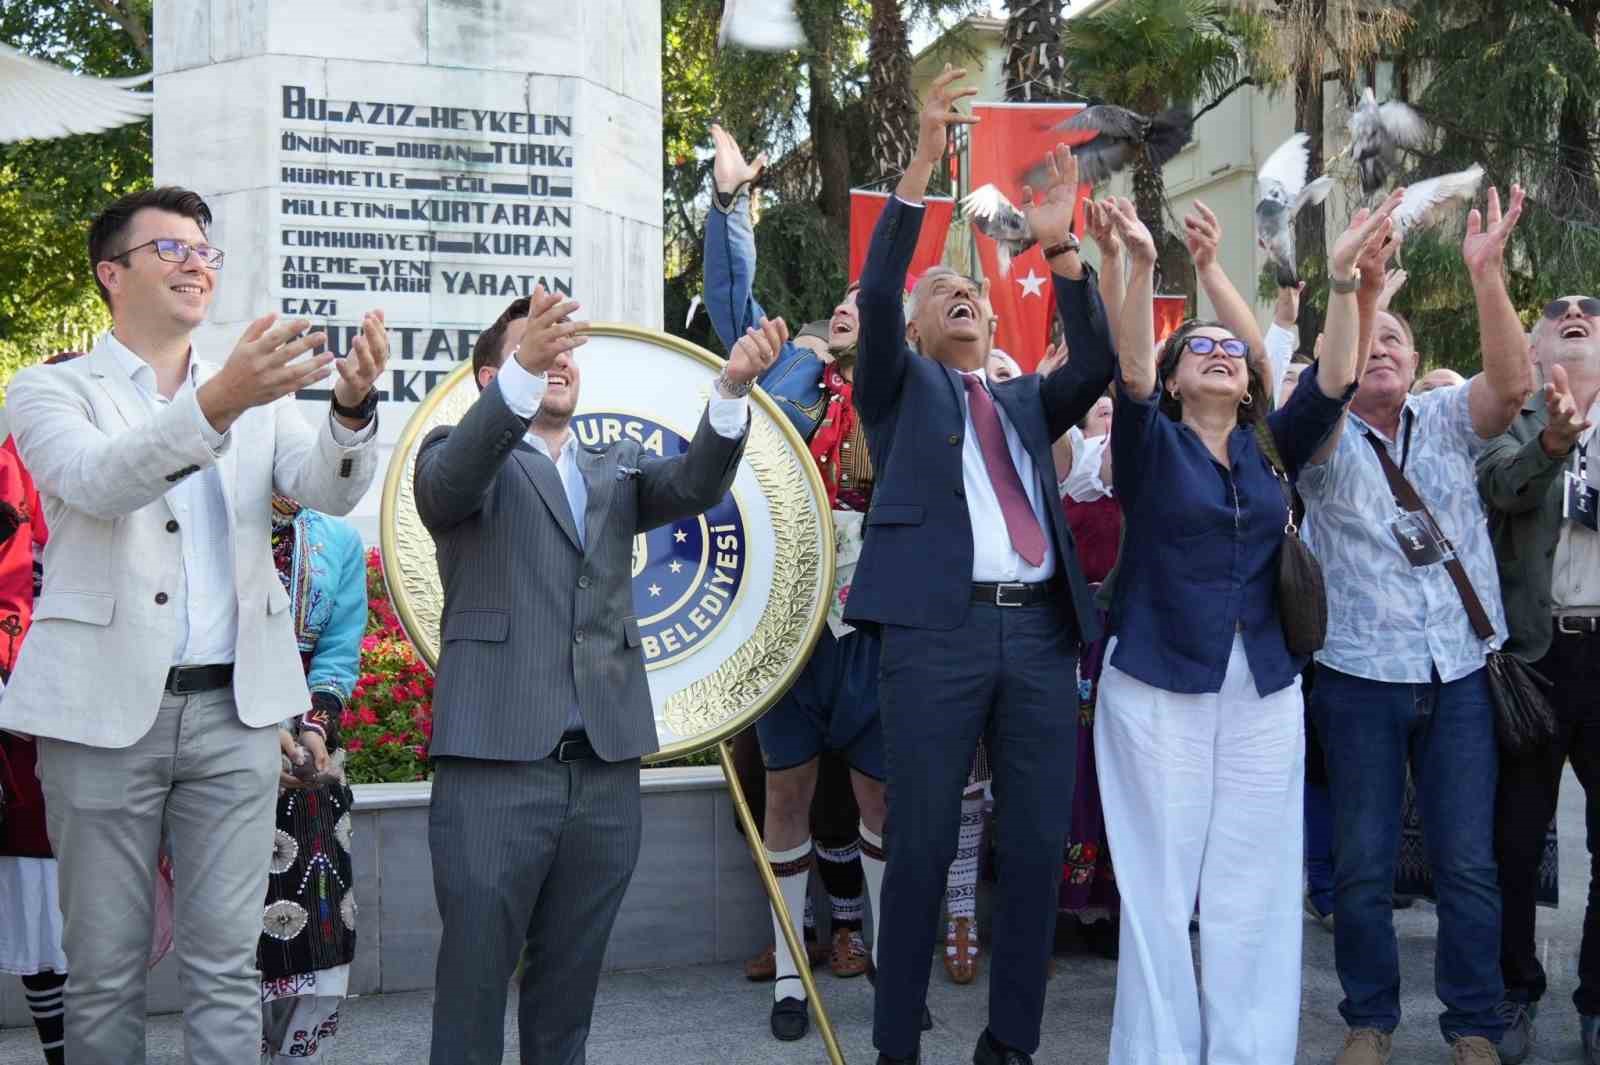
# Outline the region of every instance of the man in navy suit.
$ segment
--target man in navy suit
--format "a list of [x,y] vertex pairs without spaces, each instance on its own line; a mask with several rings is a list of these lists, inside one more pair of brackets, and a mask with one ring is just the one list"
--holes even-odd
[[946,68],[921,110],[918,151],[877,225],[861,278],[859,351],[854,394],[879,474],[846,620],[881,629],[880,713],[886,753],[889,813],[874,1035],[881,1065],[917,1061],[922,1017],[947,868],[956,852],[960,799],[976,743],[986,736],[994,774],[998,863],[989,1023],[973,1054],[976,1065],[1028,1065],[1038,1045],[1061,859],[1069,821],[1078,729],[1074,665],[1078,643],[1098,636],[1097,620],[1057,496],[1050,446],[1106,392],[1116,364],[1103,309],[1070,229],[1078,184],[1076,163],[1063,145],[1050,159],[1051,184],[1040,203],[1024,207],[1049,261],[1071,359],[1053,373],[997,382],[986,380],[992,317],[976,283],[951,271],[928,271],[902,310],[903,281],[917,242],[928,180],[945,149],[948,124],[976,121],[954,110],[954,102],[977,91],[951,87],[965,72]]

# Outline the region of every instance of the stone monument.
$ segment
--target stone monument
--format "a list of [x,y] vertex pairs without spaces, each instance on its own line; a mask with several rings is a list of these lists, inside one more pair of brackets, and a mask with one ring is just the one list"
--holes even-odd
[[[541,283],[582,302],[584,318],[660,327],[662,311],[660,0],[509,3],[505,0],[156,0],[154,179],[195,188],[216,214],[211,239],[228,254],[219,293],[196,343],[205,358],[223,360],[248,322],[268,312],[310,319],[341,355],[367,309],[383,308],[390,327],[392,360],[381,382],[380,435],[386,457],[417,404],[469,355],[474,338],[511,301]],[[353,518],[369,543],[376,542],[381,476]],[[307,418],[326,416],[327,390],[308,390],[299,396]]]

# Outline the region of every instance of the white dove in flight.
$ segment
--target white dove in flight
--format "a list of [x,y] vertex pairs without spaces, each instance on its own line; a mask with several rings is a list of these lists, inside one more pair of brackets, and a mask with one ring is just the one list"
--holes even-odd
[[784,52],[802,48],[807,42],[795,12],[792,0],[724,0],[724,10],[719,28],[718,47],[734,44],[753,51]]
[[1303,207],[1322,202],[1331,188],[1332,180],[1327,174],[1307,182],[1309,158],[1308,134],[1298,131],[1272,152],[1258,169],[1255,217],[1258,241],[1274,262],[1278,285],[1293,288],[1298,282],[1294,244],[1294,218]]
[[0,44],[0,144],[29,139],[51,139],[77,134],[98,132],[140,121],[152,113],[153,95],[129,92],[128,88],[150,82],[151,76],[117,79],[102,79],[76,75],[30,57],[4,44]]
[[1370,86],[1364,90],[1361,101],[1349,118],[1348,126],[1351,137],[1350,149],[1356,163],[1364,195],[1371,196],[1382,187],[1391,173],[1398,169],[1401,148],[1420,149],[1427,145],[1431,132],[1429,125],[1412,107],[1400,101],[1391,100],[1379,105]]
[[972,191],[960,204],[977,229],[996,243],[999,273],[1003,277],[1009,275],[1011,260],[1031,248],[1037,241],[1025,214],[1017,208],[991,183]]
[[1456,204],[1470,201],[1475,197],[1485,172],[1481,165],[1475,164],[1463,171],[1437,176],[1407,185],[1401,202],[1392,214],[1395,236],[1402,250],[1405,239],[1413,234],[1442,222],[1448,211]]

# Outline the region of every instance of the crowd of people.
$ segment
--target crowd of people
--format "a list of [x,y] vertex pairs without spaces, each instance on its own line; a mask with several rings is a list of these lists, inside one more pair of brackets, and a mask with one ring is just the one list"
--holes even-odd
[[[657,748],[626,559],[637,533],[712,506],[733,482],[758,382],[807,444],[832,508],[837,556],[828,622],[796,683],[736,746],[784,910],[804,931],[807,958],[792,957],[775,908],[773,942],[745,971],[772,984],[771,1035],[797,1041],[810,1029],[801,965],[872,980],[879,1065],[919,1061],[934,957],[958,985],[989,973],[989,1017],[972,1053],[975,1065],[1028,1065],[1037,1053],[1059,922],[1118,965],[1109,1059],[1115,1065],[1279,1065],[1297,1058],[1305,922],[1331,929],[1348,1033],[1335,1065],[1385,1065],[1401,1012],[1395,928],[1402,839],[1414,831],[1438,915],[1439,1027],[1456,1065],[1526,1061],[1546,980],[1534,934],[1560,780],[1570,758],[1595,819],[1600,759],[1586,737],[1600,666],[1600,498],[1586,458],[1600,406],[1600,299],[1555,297],[1527,333],[1504,284],[1504,249],[1524,206],[1520,188],[1469,213],[1461,249],[1480,330],[1481,373],[1419,375],[1418,337],[1395,311],[1398,189],[1354,215],[1329,248],[1325,323],[1307,358],[1295,328],[1302,286],[1282,287],[1267,330],[1217,261],[1223,226],[1199,203],[1181,224],[1197,281],[1217,315],[1155,336],[1155,241],[1130,200],[1110,197],[1080,205],[1099,270],[1080,253],[1077,159],[1056,148],[1023,211],[1050,267],[1062,341],[1020,361],[997,349],[988,285],[939,266],[907,281],[929,183],[970,90],[947,68],[922,104],[917,150],[878,222],[862,272],[826,318],[792,332],[757,301],[750,191],[762,168],[716,127],[705,303],[728,358],[687,450],[659,458],[630,440],[589,450],[570,431],[581,388],[582,308],[542,289],[515,302],[477,338],[471,365],[479,396],[459,422],[424,439],[413,472],[419,516],[436,541],[445,602],[436,690],[429,842],[442,927],[430,1056],[435,1065],[501,1061],[506,988],[518,966],[522,1061],[582,1063],[606,943],[640,850],[639,759]],[[376,381],[389,353],[380,311],[337,361],[302,321],[257,320],[224,362],[191,349],[223,266],[200,196],[170,187],[123,198],[93,223],[89,259],[115,325],[89,353],[21,371],[10,384],[0,465],[0,970],[21,975],[49,1065],[143,1062],[145,972],[171,948],[182,972],[189,1061],[317,1060],[333,1045],[358,927],[340,738],[367,610],[359,538],[342,522],[375,475]],[[1549,717],[1537,743],[1511,741],[1491,671],[1503,652],[1547,678]],[[1593,876],[1575,992],[1586,1061],[1600,1065],[1600,915]],[[331,409],[313,429],[293,409],[293,393],[334,374]],[[980,869],[993,878],[991,931],[980,945],[976,901]],[[826,940],[808,898],[815,868],[830,900]]]

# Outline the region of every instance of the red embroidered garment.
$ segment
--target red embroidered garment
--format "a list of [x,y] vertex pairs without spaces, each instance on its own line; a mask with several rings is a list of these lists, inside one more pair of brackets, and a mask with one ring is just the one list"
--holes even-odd
[[[35,484],[23,464],[9,435],[0,446],[0,502],[12,507],[21,521],[12,537],[0,544],[0,669],[8,678],[31,620],[35,599],[34,572],[36,546],[42,548],[48,535]],[[34,743],[0,732],[0,787],[5,790],[5,816],[0,822],[0,854],[28,857],[51,857],[51,851],[45,829],[43,798],[35,773]]]

